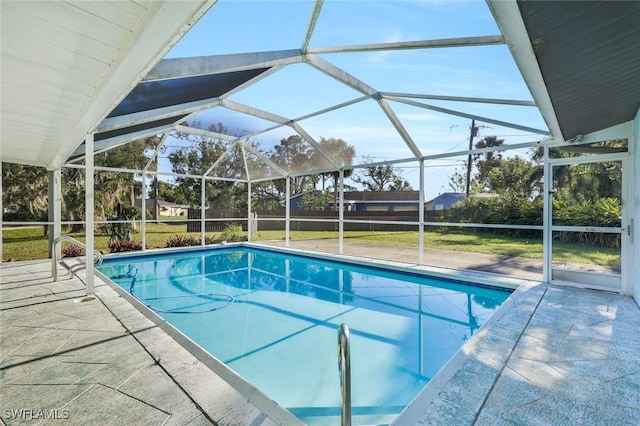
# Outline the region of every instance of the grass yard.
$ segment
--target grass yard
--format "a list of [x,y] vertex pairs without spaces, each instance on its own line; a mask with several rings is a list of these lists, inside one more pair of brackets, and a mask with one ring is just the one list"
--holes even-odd
[[[2,255],[4,261],[12,259],[17,261],[48,258],[48,237],[43,235],[43,226],[14,229],[3,229],[3,246]],[[165,247],[168,240],[176,235],[194,235],[200,237],[200,233],[187,233],[185,223],[146,223],[146,248],[160,248]],[[96,232],[94,240],[95,249],[109,254],[109,237]],[[72,233],[63,231],[63,235],[68,235],[84,243],[86,240],[84,232],[80,233]],[[133,239],[140,242],[142,238],[139,231],[132,234]],[[71,242],[62,241],[63,248]]]
[[[543,259],[542,239],[528,239],[497,235],[490,232],[438,231],[424,231],[424,248],[465,252],[471,252],[537,259]],[[620,267],[620,254],[618,250],[586,246],[587,245],[553,242],[554,261],[589,264],[613,267]],[[388,245],[418,247],[418,233],[414,231],[375,232],[359,231],[344,231],[344,238]],[[338,231],[329,232],[291,231],[290,235],[292,239],[338,239]],[[284,231],[260,231],[254,240],[266,240],[283,239]]]
[[[426,231],[424,235],[424,248],[439,249],[463,252],[473,252],[538,259],[542,259],[542,240],[518,238],[497,235],[490,232],[464,232]],[[4,228],[3,233],[3,245],[2,254],[4,262],[10,259],[17,260],[45,259],[48,255],[48,239],[43,234],[43,226],[15,229]],[[617,250],[554,242],[554,261],[590,264],[614,267],[620,267],[620,256]],[[418,233],[414,231],[380,232],[354,231],[345,231],[344,236],[345,240],[357,240],[387,245],[418,247]],[[147,223],[146,248],[158,248],[165,247],[168,240],[177,235],[192,235],[199,237],[200,233],[187,233],[185,223],[171,222],[167,223]],[[338,231],[291,231],[291,239],[338,239]],[[284,238],[284,231],[260,231],[252,240],[259,241],[277,240]],[[96,234],[95,241],[95,249],[108,253],[109,236]],[[83,233],[68,233],[83,243],[85,238]],[[134,240],[141,242],[141,236],[139,232],[133,234]],[[70,243],[62,242],[63,246]]]

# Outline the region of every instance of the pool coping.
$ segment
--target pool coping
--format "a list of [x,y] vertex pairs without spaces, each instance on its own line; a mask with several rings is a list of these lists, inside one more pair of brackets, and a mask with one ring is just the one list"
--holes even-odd
[[490,318],[449,360],[405,408],[391,424],[393,426],[423,424],[473,424],[485,401],[506,365],[536,309],[545,294],[546,286],[542,283],[522,284]]
[[[425,417],[451,420],[451,389],[458,387],[460,383],[464,383],[465,407],[474,407],[463,410],[456,404],[456,418],[460,420],[460,424],[471,424],[491,390],[543,295],[546,287],[543,283],[496,274],[465,270],[441,268],[416,264],[346,255],[331,254],[245,242],[193,247],[148,250],[138,256],[152,255],[161,253],[198,251],[209,249],[245,247],[302,255],[318,258],[411,273],[415,273],[515,290],[491,317],[453,356],[394,420],[391,425],[411,425],[424,422]],[[96,270],[96,275],[104,285],[113,290],[146,318],[162,330],[183,348],[190,352],[196,359],[246,398],[248,403],[262,412],[278,425],[305,425],[302,421],[277,403],[159,316],[123,289]],[[106,259],[131,256],[129,252],[106,255]],[[481,374],[483,380],[466,380],[467,376]]]

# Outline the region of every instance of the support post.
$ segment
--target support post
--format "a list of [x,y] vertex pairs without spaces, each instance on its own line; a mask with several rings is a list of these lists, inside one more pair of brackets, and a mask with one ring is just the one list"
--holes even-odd
[[[4,241],[3,240],[3,219],[4,211],[2,199],[3,188],[2,185],[2,163],[0,160],[0,242]],[[0,265],[2,264],[3,260],[3,254],[2,250],[3,244],[0,243]]]
[[425,204],[425,191],[424,168],[424,159],[421,158],[419,162],[420,171],[419,173],[420,177],[419,200],[419,252],[418,257],[420,266],[424,264],[424,220],[425,216],[424,212]]
[[285,195],[286,193],[285,208],[285,247],[290,247],[290,206],[290,176],[286,176],[286,188]]
[[94,200],[95,196],[94,179],[94,133],[87,133],[85,140],[86,164],[85,187],[85,199],[86,237],[86,279],[87,295],[93,295],[94,291],[94,264],[93,260],[94,246]]
[[61,246],[59,245],[53,248],[53,243],[61,234],[61,205],[62,201],[61,180],[61,169],[59,168],[48,172],[48,233],[49,249],[48,254],[50,259],[54,256],[52,250],[56,250],[56,258],[61,259]]
[[340,255],[344,254],[344,192],[344,169],[341,168],[339,174],[339,253]]
[[141,207],[141,217],[142,221],[141,223],[142,243],[141,241],[143,251],[146,250],[146,205],[147,183],[146,175],[143,170],[142,177],[142,184]]
[[247,184],[247,232],[248,234],[247,239],[250,243],[253,230],[252,215],[252,204],[251,206],[252,200],[251,194],[252,192],[252,185],[250,181]]
[[201,216],[200,221],[201,219],[201,245],[205,245],[206,229],[206,205],[205,207],[206,201],[206,180],[203,175],[201,182],[201,202],[200,206]]
[[543,282],[549,283],[552,278],[552,229],[552,190],[553,186],[551,181],[553,180],[551,166],[549,163],[549,148],[546,144],[543,148],[544,149],[543,164]]
[[630,290],[636,304],[640,305],[640,268],[636,266],[634,268],[630,263],[635,259],[640,259],[640,107],[635,116],[633,128],[633,134],[629,140],[629,144],[631,151],[632,170],[630,174],[632,184],[629,202],[631,206],[630,216],[631,218],[627,227],[629,235],[629,249],[630,253],[628,265],[629,272],[627,275],[630,281]]

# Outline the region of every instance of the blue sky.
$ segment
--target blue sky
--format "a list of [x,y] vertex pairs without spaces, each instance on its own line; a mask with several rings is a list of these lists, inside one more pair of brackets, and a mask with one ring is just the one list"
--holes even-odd
[[[381,92],[390,92],[531,100],[530,95],[506,47],[495,46],[411,50],[387,52],[344,53],[323,55],[325,59]],[[485,1],[401,1],[336,1],[326,0],[310,43],[310,48],[490,35],[498,35],[499,31]],[[166,57],[187,57],[300,48],[313,10],[313,1],[300,0],[282,1],[254,1],[220,0],[169,53]],[[362,96],[356,92],[306,64],[290,65],[229,99],[290,118],[294,118]],[[340,137],[356,148],[356,164],[372,159],[378,161],[411,157],[410,151],[374,100],[367,101],[301,122],[301,126],[314,138]],[[463,150],[468,146],[470,120],[390,101],[392,108],[424,155]],[[542,129],[546,128],[536,108],[420,100],[415,101]],[[448,177],[465,158],[428,161],[427,199],[448,190]],[[480,122],[479,137],[496,136],[503,138],[507,144],[541,140],[542,136]],[[250,119],[238,119],[218,109],[208,115],[209,119],[243,130],[249,130],[259,124]],[[285,130],[256,138],[262,148],[268,150],[292,132]],[[416,164],[398,169],[417,188],[419,184]]]

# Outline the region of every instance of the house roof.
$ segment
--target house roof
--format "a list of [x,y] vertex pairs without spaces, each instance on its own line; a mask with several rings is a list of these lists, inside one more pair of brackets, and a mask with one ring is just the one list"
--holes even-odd
[[345,201],[366,202],[417,202],[419,199],[419,191],[344,191],[344,197]]
[[[170,207],[179,208],[190,208],[189,204],[179,204],[162,200],[158,200],[158,205],[163,207],[172,208]],[[155,198],[147,198],[145,201],[146,207],[150,207],[155,205]],[[142,206],[142,199],[136,198],[134,201],[134,206],[138,207]]]

